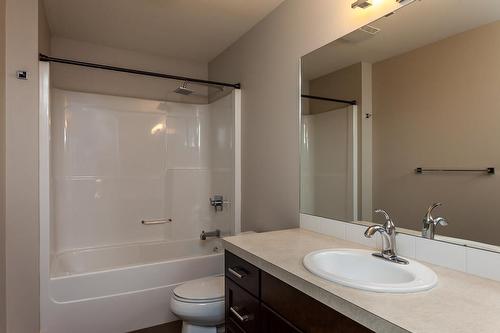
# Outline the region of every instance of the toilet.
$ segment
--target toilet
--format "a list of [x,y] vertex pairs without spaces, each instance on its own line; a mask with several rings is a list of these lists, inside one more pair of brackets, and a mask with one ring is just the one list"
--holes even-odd
[[182,333],[217,333],[217,327],[224,323],[224,276],[213,276],[186,282],[178,286],[173,290],[173,294],[170,301],[171,311],[183,321],[182,328]]

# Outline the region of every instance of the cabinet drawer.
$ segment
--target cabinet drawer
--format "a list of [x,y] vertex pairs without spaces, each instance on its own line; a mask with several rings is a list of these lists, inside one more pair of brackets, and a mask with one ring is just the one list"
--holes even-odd
[[[259,327],[260,320],[259,317],[259,300],[240,287],[230,279],[226,278],[225,281],[225,303],[226,323],[230,323],[231,330],[238,332],[237,328],[241,328],[245,333],[256,333],[260,332]],[[235,322],[238,325],[234,325]]]
[[244,260],[227,251],[225,253],[225,276],[230,279],[238,285],[246,290],[258,298],[260,295],[259,291],[260,287],[260,270],[256,267]]

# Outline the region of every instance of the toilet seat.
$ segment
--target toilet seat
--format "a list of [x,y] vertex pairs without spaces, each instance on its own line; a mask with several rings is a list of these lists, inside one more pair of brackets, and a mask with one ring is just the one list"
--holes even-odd
[[188,303],[200,304],[209,303],[215,303],[219,302],[224,301],[224,297],[211,299],[202,300],[190,299],[180,297],[174,294],[173,297],[176,301]]
[[224,276],[211,276],[213,277],[208,277],[190,281],[177,286],[173,291],[173,296],[177,301],[189,303],[210,303],[219,302],[224,300]]

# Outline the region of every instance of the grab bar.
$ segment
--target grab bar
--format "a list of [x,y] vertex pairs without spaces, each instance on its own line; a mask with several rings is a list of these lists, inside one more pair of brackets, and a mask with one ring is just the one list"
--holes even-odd
[[172,219],[168,218],[170,219],[161,219],[143,220],[142,219],[141,224],[146,225],[155,225],[168,223],[172,222]]

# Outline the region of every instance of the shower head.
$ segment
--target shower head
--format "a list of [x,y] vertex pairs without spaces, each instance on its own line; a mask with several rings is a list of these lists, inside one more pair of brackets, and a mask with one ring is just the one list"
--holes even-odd
[[[218,85],[195,82],[192,82],[184,81],[179,87],[174,90],[174,92],[183,95],[187,96],[192,94],[196,95],[198,94],[193,94],[196,92],[195,91],[187,87],[188,83],[198,85],[205,86],[209,88],[213,88],[218,90],[222,93],[224,91],[224,87]],[[202,96],[207,97],[204,95],[199,95],[197,96]]]
[[194,91],[188,88],[187,87],[187,81],[184,81],[182,85],[175,89],[174,92],[183,95],[190,95],[194,93]]

